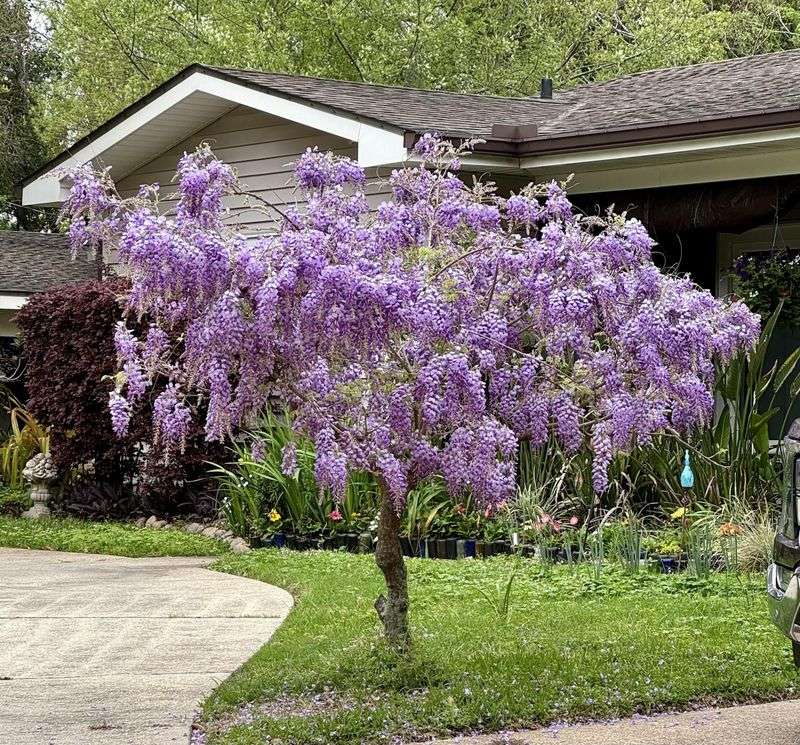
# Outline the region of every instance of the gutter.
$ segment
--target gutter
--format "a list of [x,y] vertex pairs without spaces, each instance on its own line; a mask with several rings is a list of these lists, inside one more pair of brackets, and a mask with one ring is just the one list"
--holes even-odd
[[[655,142],[673,142],[721,135],[773,130],[800,124],[800,110],[794,108],[775,112],[761,112],[742,116],[713,119],[699,119],[675,123],[605,130],[585,134],[550,136],[537,136],[536,125],[492,125],[492,136],[474,146],[473,152],[490,155],[500,155],[519,158],[534,155],[551,155],[557,153],[606,149],[612,146],[627,146],[651,144]],[[423,133],[406,131],[404,137],[405,146],[410,150]],[[451,139],[460,144],[470,139],[462,135]]]

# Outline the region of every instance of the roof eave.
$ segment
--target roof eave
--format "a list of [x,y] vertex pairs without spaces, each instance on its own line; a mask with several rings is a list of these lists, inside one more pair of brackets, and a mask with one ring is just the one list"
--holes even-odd
[[99,126],[16,184],[19,189],[29,185],[40,177],[52,171],[74,154],[90,145],[99,138],[183,81],[197,73],[261,93],[267,93],[271,96],[298,103],[313,109],[331,114],[403,136],[404,130],[390,123],[344,109],[320,103],[302,96],[289,94],[266,85],[256,83],[230,74],[220,69],[194,63],[170,78]]
[[[742,116],[689,121],[632,128],[624,128],[563,136],[538,136],[534,138],[486,138],[474,145],[473,151],[480,154],[518,157],[566,152],[587,151],[617,146],[650,144],[654,142],[670,142],[731,134],[773,130],[800,124],[800,109],[793,109],[759,113]],[[405,132],[405,145],[411,149],[421,136],[422,132]],[[445,134],[446,137],[459,144],[468,141],[471,137],[462,133]]]

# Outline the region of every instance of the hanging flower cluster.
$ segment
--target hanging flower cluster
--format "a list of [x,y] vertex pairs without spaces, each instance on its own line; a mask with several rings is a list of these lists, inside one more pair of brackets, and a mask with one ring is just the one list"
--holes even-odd
[[[653,242],[640,222],[610,213],[603,219],[576,214],[560,185],[530,186],[505,199],[483,184],[469,187],[453,172],[462,153],[427,134],[416,149],[419,164],[391,174],[392,197],[371,214],[364,195],[364,173],[354,162],[309,149],[295,167],[305,205],[287,213],[277,234],[249,240],[227,226],[224,199],[236,186],[235,174],[204,146],[180,160],[178,213],[172,218],[160,214],[156,189],[144,188],[136,201],[121,201],[104,177],[81,172],[68,202],[74,247],[115,240],[120,260],[132,279],[131,310],[156,322],[143,341],[120,328],[117,345],[124,374],[110,404],[116,430],[125,430],[127,400],[140,396],[153,374],[168,374],[171,382],[154,407],[156,434],[164,447],[179,447],[190,423],[192,392],[201,391],[208,398],[205,426],[209,440],[222,438],[277,396],[293,409],[293,426],[315,443],[317,481],[341,495],[350,469],[377,473],[399,508],[410,488],[432,474],[442,474],[453,493],[467,492],[487,507],[512,497],[519,440],[542,446],[552,431],[568,451],[592,451],[594,489],[604,491],[614,453],[647,443],[657,432],[703,425],[712,416],[715,363],[753,345],[760,322],[742,303],[722,303],[687,279],[661,274],[651,261]],[[168,358],[169,338],[183,339],[181,359]],[[294,452],[285,452],[284,468],[293,470]]]

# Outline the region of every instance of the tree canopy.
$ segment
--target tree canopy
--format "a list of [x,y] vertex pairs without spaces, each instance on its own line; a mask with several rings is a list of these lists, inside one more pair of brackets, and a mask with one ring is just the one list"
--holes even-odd
[[44,156],[45,149],[34,121],[37,96],[36,87],[44,78],[48,67],[46,45],[31,26],[28,6],[25,0],[1,0],[0,5],[0,22],[2,29],[0,36],[0,228],[14,222],[13,212],[8,206],[16,182],[39,165]]
[[59,61],[62,73],[47,80],[38,118],[50,148],[57,150],[85,133],[188,64],[198,62],[428,88],[508,95],[534,95],[541,77],[550,76],[562,87],[642,70],[777,50],[794,46],[800,18],[797,0],[539,0],[177,0],[42,0],[41,11],[52,26],[52,49]]

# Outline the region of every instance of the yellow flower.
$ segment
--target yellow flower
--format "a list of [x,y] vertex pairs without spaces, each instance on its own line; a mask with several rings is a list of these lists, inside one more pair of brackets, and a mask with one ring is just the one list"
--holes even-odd
[[281,515],[274,509],[272,509],[270,513],[268,515],[269,520],[274,523],[275,522],[279,521],[281,519]]
[[671,519],[680,519],[684,517],[687,513],[687,509],[684,507],[680,507],[671,514]]

